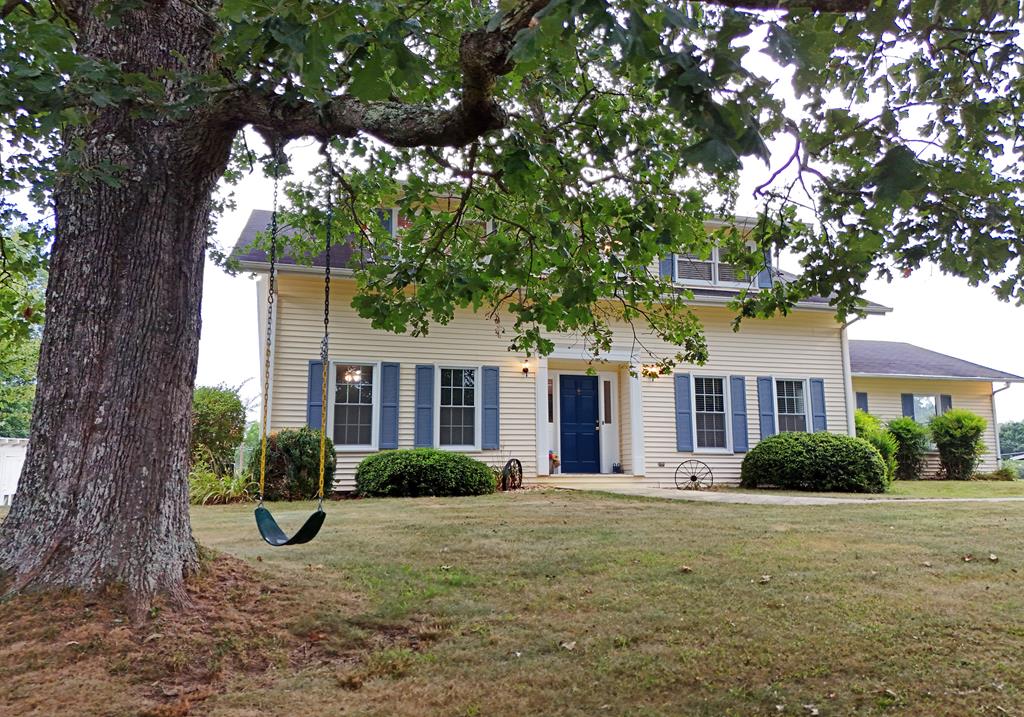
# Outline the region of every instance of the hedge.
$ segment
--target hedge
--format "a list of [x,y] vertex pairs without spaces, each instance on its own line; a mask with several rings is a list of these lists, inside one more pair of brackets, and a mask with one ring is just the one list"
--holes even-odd
[[496,474],[490,466],[461,453],[434,449],[420,448],[383,451],[364,458],[359,464],[356,474],[356,490],[359,495],[373,497],[462,496],[492,493],[496,490]]
[[752,488],[767,486],[789,489],[834,492],[880,493],[885,491],[889,484],[881,455],[869,442],[859,438],[822,432],[814,433],[791,432],[775,435],[761,441],[744,458],[741,469],[741,486]]
[[[264,497],[268,501],[287,500],[307,500],[316,496],[319,478],[319,462],[320,432],[306,427],[296,429],[287,429],[267,436],[267,452],[265,490]],[[332,443],[329,436],[325,446],[325,493],[330,492],[334,474],[336,458]],[[259,444],[249,458],[246,468],[254,481],[259,481],[261,450]]]
[[938,450],[944,478],[951,480],[969,480],[973,476],[982,455],[986,449],[981,438],[987,426],[986,420],[968,410],[955,408],[933,417],[929,423],[930,432]]

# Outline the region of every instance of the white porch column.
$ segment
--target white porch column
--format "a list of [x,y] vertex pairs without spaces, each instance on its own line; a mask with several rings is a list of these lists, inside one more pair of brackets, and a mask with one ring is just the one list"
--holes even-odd
[[635,475],[646,475],[644,447],[643,413],[640,376],[630,374],[629,379],[629,393],[630,405],[632,461],[631,472]]
[[535,377],[535,400],[536,404],[535,415],[535,420],[537,475],[542,476],[550,475],[548,455],[549,450],[548,439],[548,396],[547,392],[548,374],[548,363],[546,357],[538,357]]

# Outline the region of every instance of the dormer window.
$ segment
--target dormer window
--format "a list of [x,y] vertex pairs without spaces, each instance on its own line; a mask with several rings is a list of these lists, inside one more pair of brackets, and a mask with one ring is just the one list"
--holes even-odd
[[731,264],[720,261],[719,247],[713,247],[709,257],[704,257],[694,254],[684,253],[676,254],[674,265],[675,274],[674,279],[677,283],[686,284],[709,285],[725,285],[746,286],[749,282],[741,280],[738,276],[735,267]]

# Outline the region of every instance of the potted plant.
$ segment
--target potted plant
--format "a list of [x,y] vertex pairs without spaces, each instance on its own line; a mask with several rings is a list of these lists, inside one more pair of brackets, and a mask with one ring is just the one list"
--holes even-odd
[[556,474],[559,472],[560,460],[557,454],[552,449],[548,454],[549,460],[549,472],[552,474]]

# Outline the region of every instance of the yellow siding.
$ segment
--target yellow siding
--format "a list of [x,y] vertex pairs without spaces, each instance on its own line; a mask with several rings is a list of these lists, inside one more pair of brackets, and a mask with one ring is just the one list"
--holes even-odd
[[[435,326],[427,337],[416,338],[374,330],[350,308],[353,282],[343,280],[332,283],[331,338],[331,360],[395,361],[400,363],[399,410],[399,447],[413,448],[414,372],[416,363],[467,365],[495,365],[500,367],[500,449],[467,453],[495,466],[501,466],[511,455],[520,458],[527,475],[536,475],[535,412],[534,378],[524,378],[521,372],[522,357],[506,352],[507,338],[496,335],[494,324],[481,317],[460,314],[449,326]],[[322,283],[316,277],[281,275],[271,423],[272,430],[305,425],[308,361],[318,359],[322,328]],[[355,467],[367,453],[338,451],[334,490],[353,490]]]
[[[507,353],[508,335],[497,335],[494,323],[483,316],[461,311],[448,326],[435,326],[427,337],[418,338],[375,331],[350,308],[352,281],[340,279],[332,284],[331,359],[400,362],[399,446],[413,447],[414,366],[418,363],[501,366],[500,450],[471,453],[496,467],[513,455],[522,461],[526,477],[536,476],[536,401],[534,373],[527,379],[521,374],[522,356]],[[758,441],[756,377],[769,375],[779,378],[824,378],[829,431],[845,433],[847,428],[839,326],[829,312],[798,311],[785,318],[745,321],[739,333],[731,331],[732,312],[724,307],[694,307],[705,326],[711,361],[707,367],[681,367],[677,370],[699,375],[745,376],[750,446]],[[619,371],[620,459],[627,474],[644,475],[650,482],[670,482],[678,462],[696,456],[711,465],[717,481],[737,480],[743,454],[684,454],[676,451],[673,383],[671,378],[641,379],[645,466],[634,465],[630,429],[631,407],[628,368],[630,355],[639,363],[651,360],[643,349],[666,356],[676,351],[639,325],[636,330],[644,348],[635,343],[633,329],[625,324],[616,327],[611,362],[594,368]],[[318,357],[322,324],[322,283],[316,276],[287,274],[280,277],[271,421],[272,431],[305,424],[308,361]],[[334,489],[351,490],[354,485],[354,469],[365,453],[339,452]],[[556,351],[550,363],[556,367],[580,352],[580,342],[571,336],[555,336]],[[585,363],[569,362],[583,371]]]
[[[824,380],[828,431],[838,433],[847,433],[846,406],[842,368],[840,326],[828,312],[795,312],[788,317],[769,320],[745,320],[738,333],[731,331],[733,313],[725,308],[697,307],[696,312],[704,323],[710,359],[705,367],[683,366],[676,370],[696,375],[745,376],[749,444],[751,448],[760,440],[756,380],[760,376],[801,379],[820,378]],[[672,480],[676,466],[685,458],[699,458],[710,466],[717,481],[738,481],[743,454],[699,453],[680,453],[676,451],[673,380],[670,376],[641,380],[647,479],[664,483]],[[668,350],[668,346],[645,340],[655,350]]]
[[[901,394],[949,394],[954,408],[964,408],[981,416],[988,424],[982,439],[989,450],[982,459],[981,469],[987,471],[996,469],[999,463],[995,452],[996,430],[993,418],[991,395],[992,383],[983,381],[970,381],[894,378],[874,378],[854,376],[852,380],[854,392],[867,392],[869,412],[884,421],[903,416]],[[924,474],[929,477],[934,474],[938,467],[937,454],[930,456]]]

